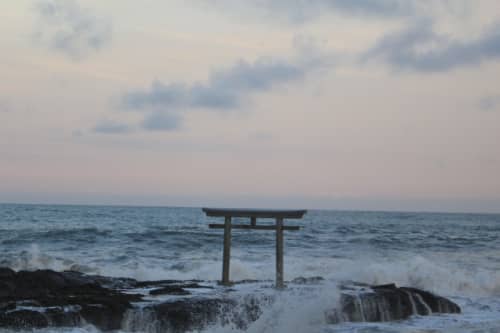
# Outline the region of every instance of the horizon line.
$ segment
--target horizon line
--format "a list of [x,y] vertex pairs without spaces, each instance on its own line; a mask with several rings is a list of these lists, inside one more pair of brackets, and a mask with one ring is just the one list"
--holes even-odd
[[[70,203],[58,202],[60,203],[29,201],[25,202],[5,201],[0,201],[0,206],[12,205],[23,206],[64,206],[87,207],[108,207],[131,208],[170,208],[193,209],[202,209],[203,207],[241,209],[284,209],[283,207],[277,206],[273,208],[270,206],[263,207],[253,206],[243,207],[245,206],[225,205],[205,205],[186,204],[182,205],[174,204],[155,204],[125,203]],[[473,215],[500,215],[500,211],[490,211],[468,210],[461,211],[421,209],[409,210],[394,208],[343,208],[335,207],[309,208],[305,205],[299,208],[311,211],[351,212],[384,213],[402,213],[425,214],[450,214]],[[290,206],[285,209],[290,209]]]

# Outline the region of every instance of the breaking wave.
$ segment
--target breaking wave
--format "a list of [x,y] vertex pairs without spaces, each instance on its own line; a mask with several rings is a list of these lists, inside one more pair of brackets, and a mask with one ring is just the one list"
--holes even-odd
[[[373,285],[390,283],[423,289],[449,296],[500,296],[500,271],[479,268],[471,269],[444,261],[439,261],[416,255],[394,260],[377,260],[366,258],[356,260],[341,258],[293,258],[286,261],[286,278],[291,279],[306,276],[319,276],[332,282],[347,281],[355,281]],[[174,261],[160,259],[149,262],[143,258],[129,258],[125,256],[116,262],[108,261],[100,265],[100,260],[69,259],[64,257],[42,252],[38,245],[32,245],[28,250],[24,250],[16,255],[3,259],[0,264],[18,270],[52,269],[57,271],[72,270],[84,273],[121,277],[128,277],[140,280],[181,279],[219,280],[221,270],[221,263],[219,257],[209,258],[201,257],[197,258],[187,257]],[[231,278],[236,281],[241,280],[274,280],[274,272],[273,257],[265,262],[245,261],[234,257],[231,261]],[[114,258],[113,253],[108,253],[109,258]]]

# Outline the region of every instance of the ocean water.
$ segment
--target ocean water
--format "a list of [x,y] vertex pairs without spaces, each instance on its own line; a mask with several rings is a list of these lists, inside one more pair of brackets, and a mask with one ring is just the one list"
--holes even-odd
[[[500,215],[392,212],[308,211],[303,220],[286,220],[285,224],[302,226],[301,230],[285,232],[285,279],[320,276],[326,280],[314,290],[279,293],[280,301],[269,307],[258,321],[250,325],[248,332],[331,332],[354,333],[396,332],[415,333],[462,332],[485,333],[500,332]],[[221,275],[222,231],[209,229],[208,223],[223,222],[219,219],[205,217],[200,208],[78,206],[48,205],[22,205],[2,204],[0,208],[0,264],[17,270],[28,269],[78,270],[85,273],[134,278],[139,280],[182,279],[219,280]],[[407,320],[390,323],[344,323],[337,325],[326,324],[323,313],[334,306],[338,300],[337,284],[347,280],[375,284],[391,283],[425,289],[450,298],[462,307],[463,313],[451,315],[414,316]],[[273,280],[275,275],[274,232],[233,230],[231,261],[231,280]],[[69,329],[44,329],[37,332],[98,332],[93,326]],[[237,332],[231,328],[209,327],[205,332]]]

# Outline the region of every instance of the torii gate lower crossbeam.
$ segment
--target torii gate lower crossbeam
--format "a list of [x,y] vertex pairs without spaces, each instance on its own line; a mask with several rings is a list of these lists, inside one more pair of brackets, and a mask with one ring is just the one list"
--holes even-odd
[[[308,211],[304,210],[267,210],[245,209],[227,209],[203,208],[203,212],[210,217],[224,217],[225,221],[224,224],[209,224],[209,228],[215,228],[224,229],[223,265],[222,274],[222,285],[231,285],[229,277],[230,261],[231,235],[231,230],[236,229],[276,230],[276,287],[280,289],[284,287],[283,242],[283,231],[288,230],[295,231],[301,228],[298,226],[285,226],[283,222],[285,218],[292,219],[300,219]],[[277,220],[275,225],[257,225],[257,218],[269,218]],[[232,224],[232,217],[241,217],[250,218],[250,224]]]

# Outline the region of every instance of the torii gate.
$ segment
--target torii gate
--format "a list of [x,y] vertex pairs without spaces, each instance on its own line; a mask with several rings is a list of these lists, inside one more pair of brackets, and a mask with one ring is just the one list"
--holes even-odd
[[[230,209],[208,208],[202,208],[203,212],[209,217],[225,217],[225,224],[209,224],[209,228],[213,228],[224,229],[223,265],[222,274],[222,279],[221,283],[224,285],[230,285],[229,273],[230,263],[231,233],[231,229],[245,229],[268,230],[276,230],[276,287],[280,289],[284,287],[283,252],[283,230],[297,231],[301,228],[298,226],[284,226],[282,221],[286,218],[291,219],[300,219],[308,211],[304,210],[268,210],[246,209]],[[277,220],[275,225],[257,225],[257,218],[269,218]],[[231,219],[234,217],[242,217],[250,218],[250,224],[232,224]]]

